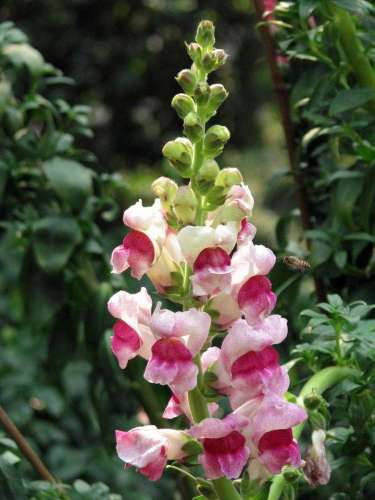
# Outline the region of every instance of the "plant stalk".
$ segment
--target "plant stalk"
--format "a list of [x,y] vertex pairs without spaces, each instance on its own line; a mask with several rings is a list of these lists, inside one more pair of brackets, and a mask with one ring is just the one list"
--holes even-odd
[[[344,367],[332,366],[324,369],[313,375],[306,383],[299,394],[298,403],[302,406],[304,406],[304,398],[314,392],[320,395],[330,388],[337,384],[343,380],[358,373],[358,371],[349,367]],[[273,479],[268,496],[268,500],[278,500],[282,494],[286,482],[282,474],[277,474]],[[297,440],[300,436],[304,427],[304,423],[302,423],[294,428],[293,435]]]
[[[259,24],[259,30],[266,54],[267,61],[270,69],[271,77],[276,97],[286,144],[290,168],[296,187],[297,202],[300,210],[302,227],[306,231],[312,229],[310,210],[308,202],[308,198],[303,177],[298,166],[298,157],[296,150],[294,139],[294,129],[290,109],[288,92],[277,63],[277,56],[274,45],[272,34],[268,25],[264,21],[264,9],[263,0],[253,0],[256,17]],[[322,281],[318,277],[313,276],[316,294],[319,301],[324,301],[326,295]],[[310,243],[308,239],[306,244],[309,249]]]
[[30,446],[20,431],[10,418],[2,406],[0,406],[0,422],[11,439],[13,439],[21,452],[33,467],[34,469],[41,478],[57,486],[64,498],[64,499],[68,499],[64,492],[62,486],[50,472],[42,461]]

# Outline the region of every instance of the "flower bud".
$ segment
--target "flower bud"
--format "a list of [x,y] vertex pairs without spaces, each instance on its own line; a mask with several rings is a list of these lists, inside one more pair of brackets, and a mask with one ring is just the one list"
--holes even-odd
[[210,116],[216,113],[217,110],[225,100],[228,96],[228,93],[224,86],[220,84],[214,84],[210,86],[210,93],[208,105],[207,110]]
[[210,97],[210,86],[205,82],[199,82],[196,88],[194,93],[196,101],[199,105],[206,105]]
[[196,43],[193,42],[189,44],[186,44],[187,52],[189,56],[195,64],[200,64],[201,59],[202,55],[202,49],[200,45]]
[[305,406],[307,410],[314,410],[318,409],[322,402],[322,398],[317,394],[313,391],[312,393],[306,396],[303,401]]
[[209,73],[215,70],[216,66],[216,59],[213,53],[214,52],[208,52],[202,57],[201,64],[202,68],[208,73]]
[[203,193],[210,189],[215,182],[215,180],[220,171],[220,168],[215,160],[211,159],[204,162],[202,166],[197,173],[196,180],[199,190]]
[[287,482],[292,483],[296,482],[301,476],[301,474],[299,470],[293,467],[289,467],[287,466],[283,468],[283,473],[282,473],[284,478]]
[[215,69],[219,68],[220,66],[224,65],[228,57],[228,54],[222,49],[214,49],[212,53],[213,56],[215,61]]
[[171,179],[167,177],[158,177],[152,184],[152,190],[155,195],[159,198],[164,209],[168,211],[175,197],[175,195],[178,189],[178,185]]
[[191,112],[195,111],[196,106],[193,100],[189,95],[180,93],[180,94],[175,95],[171,103],[172,107],[173,107],[180,118],[184,119],[187,114]]
[[184,133],[193,143],[197,141],[202,138],[203,133],[203,129],[198,116],[195,112],[191,112],[186,115],[184,122]]
[[325,433],[321,430],[315,430],[312,435],[312,444],[308,449],[305,458],[306,464],[304,470],[306,479],[311,486],[315,487],[319,485],[324,485],[328,483],[331,475],[331,468],[327,460],[324,442],[325,442]]
[[228,189],[234,185],[240,184],[244,181],[241,173],[237,168],[229,167],[221,170],[216,179],[215,185],[223,188]]
[[195,194],[190,185],[186,186],[181,186],[179,187],[175,197],[173,207],[174,207],[174,211],[178,219],[184,224],[189,224],[194,222],[198,203]]
[[189,177],[191,172],[191,167],[193,155],[193,148],[191,142],[185,138],[180,137],[172,141],[166,143],[162,150],[163,155],[167,158],[174,167],[179,171],[181,175],[185,177]]
[[214,46],[215,40],[215,28],[211,20],[204,20],[199,23],[196,34],[195,40],[199,44],[204,48],[210,48]]
[[204,143],[204,152],[208,158],[214,158],[221,154],[226,143],[230,137],[230,133],[228,129],[224,126],[219,125],[215,125],[210,127],[206,133]]
[[184,91],[185,92],[190,95],[192,95],[193,94],[197,83],[197,79],[195,73],[191,70],[187,69],[183,69],[185,70],[180,71],[177,76],[176,79],[179,84]]

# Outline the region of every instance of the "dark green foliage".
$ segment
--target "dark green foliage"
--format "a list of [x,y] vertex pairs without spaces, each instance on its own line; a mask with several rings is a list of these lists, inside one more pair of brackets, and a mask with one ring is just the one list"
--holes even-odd
[[[374,40],[371,35],[375,12],[370,2],[330,2],[305,1],[301,2],[279,2],[274,15],[286,24],[279,27],[275,35],[281,52],[289,58],[289,70],[287,78],[291,87],[291,103],[295,129],[295,142],[298,148],[300,174],[303,179],[307,193],[313,229],[304,235],[311,241],[310,261],[315,275],[321,278],[328,292],[338,290],[350,299],[359,298],[372,302],[374,290],[375,190],[374,108],[375,100]],[[337,10],[336,6],[345,7],[346,11]],[[347,10],[355,12],[357,16],[350,16]]]
[[[0,27],[0,142],[1,156],[0,255],[1,268],[0,281],[0,364],[1,390],[0,401],[57,477],[70,482],[80,477],[91,482],[102,480],[121,493],[127,488],[132,492],[125,498],[155,498],[153,486],[138,478],[133,471],[124,472],[119,461],[114,456],[114,429],[136,425],[136,414],[143,405],[158,423],[165,393],[147,395],[147,386],[133,385],[132,379],[141,379],[142,362],[134,364],[126,379],[111,356],[109,341],[111,321],[106,309],[106,301],[121,283],[111,278],[108,264],[112,241],[106,234],[110,223],[127,203],[127,189],[117,176],[95,173],[95,156],[80,147],[82,137],[93,136],[89,125],[90,107],[71,104],[54,95],[71,82],[44,60],[40,53],[30,46],[25,35],[10,23],[2,23]],[[55,493],[32,484],[12,480],[21,474],[2,458],[1,464],[3,488],[9,498],[54,498]],[[75,482],[69,493],[70,498],[115,499],[103,483],[90,485]],[[29,467],[20,468],[26,482],[33,477]],[[167,479],[159,491],[169,491]]]

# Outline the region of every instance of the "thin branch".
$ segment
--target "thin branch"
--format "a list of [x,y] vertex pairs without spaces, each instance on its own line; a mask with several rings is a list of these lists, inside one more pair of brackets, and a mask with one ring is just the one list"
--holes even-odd
[[58,486],[61,492],[64,493],[61,485],[53,476],[49,471],[45,465],[33,450],[28,443],[14,423],[12,421],[3,408],[0,405],[0,421],[5,430],[10,437],[14,440],[21,452],[34,468],[35,470],[42,479],[50,482]]
[[[289,159],[290,169],[297,187],[297,200],[301,215],[301,220],[304,230],[310,230],[312,226],[307,194],[304,184],[304,180],[298,167],[298,159],[294,139],[294,130],[290,109],[288,92],[277,63],[277,56],[270,27],[265,22],[263,0],[253,0],[253,2],[260,33],[265,50],[275,94],[276,96]],[[314,277],[315,288],[318,299],[322,301],[325,297],[323,285],[319,278]],[[309,240],[307,244],[309,248]]]

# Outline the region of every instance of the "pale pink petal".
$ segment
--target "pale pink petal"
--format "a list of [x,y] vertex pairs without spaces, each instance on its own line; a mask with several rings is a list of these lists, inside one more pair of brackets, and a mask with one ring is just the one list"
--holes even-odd
[[[145,379],[152,383],[158,383],[162,385],[179,386],[183,386],[183,389],[190,390],[196,386],[197,380],[197,369],[192,360],[192,354],[181,340],[173,338],[164,338],[157,341],[152,347],[152,355],[146,367],[144,375]],[[178,393],[181,391],[173,390]]]
[[237,250],[232,257],[232,266],[233,270],[232,277],[232,285],[241,285],[248,279],[257,275],[265,275],[269,273],[273,267],[276,261],[276,257],[272,251],[263,245],[255,245],[251,240],[246,243],[239,245]]
[[225,337],[221,348],[223,361],[229,372],[234,361],[243,355],[250,351],[260,351],[274,342],[272,338],[266,331],[250,326],[245,320],[241,319],[235,322],[230,329],[228,335]]
[[252,439],[256,444],[264,434],[275,430],[288,429],[295,426],[304,421],[308,417],[304,409],[298,405],[286,401],[275,395],[270,395],[264,399],[264,400],[258,409],[252,421]]
[[272,286],[270,280],[264,276],[258,275],[250,278],[243,284],[238,293],[238,302],[240,309],[244,312],[246,319],[249,324],[253,324],[264,318],[265,316],[269,315],[275,306],[276,302],[276,296],[272,291]]
[[248,418],[242,415],[231,413],[222,420],[215,418],[208,417],[189,429],[189,434],[198,439],[209,438],[215,439],[224,437],[233,431],[239,431],[248,425]]
[[125,271],[129,268],[128,257],[129,257],[129,253],[127,249],[125,249],[123,245],[119,245],[113,250],[111,258],[112,272],[112,273],[119,274]]
[[233,223],[229,223],[225,225],[220,225],[215,228],[206,226],[187,226],[181,229],[177,235],[182,253],[189,264],[192,266],[200,253],[206,248],[215,247],[220,247],[228,253],[231,252],[236,244],[238,229],[238,224]]
[[241,228],[238,234],[237,239],[237,246],[240,246],[248,243],[253,240],[256,234],[256,227],[247,220],[247,218],[243,218],[241,222]]
[[145,287],[142,287],[139,293],[132,294],[124,291],[120,291],[114,294],[108,301],[108,309],[111,315],[116,318],[122,320],[131,326],[136,329],[137,325],[140,323],[147,326],[149,325],[151,318],[151,314],[152,300]]
[[278,344],[285,340],[287,336],[288,331],[287,320],[279,315],[274,314],[264,318],[262,322],[257,325],[257,327],[268,333],[273,340],[272,344]]
[[193,294],[197,296],[213,295],[222,292],[229,293],[231,289],[231,278],[230,255],[222,249],[218,247],[214,248],[207,248],[200,253],[194,263],[193,268],[194,273],[191,279],[193,288]]
[[231,380],[230,375],[225,368],[221,355],[221,350],[217,347],[209,347],[201,356],[201,364],[203,373],[209,370],[216,376],[216,380],[209,385],[220,393],[225,394],[229,391],[231,384]]
[[168,419],[172,419],[177,417],[183,414],[180,404],[181,403],[179,399],[176,395],[172,394],[172,395],[167,404],[162,415],[163,418]]
[[239,477],[249,457],[249,450],[246,444],[245,437],[237,431],[232,431],[226,436],[219,438],[207,438],[203,439],[203,444],[204,452],[201,457],[201,462],[205,470],[207,479],[214,479],[225,476],[231,479],[235,479]]
[[125,225],[136,231],[139,231],[146,234],[160,250],[164,244],[167,235],[168,227],[164,217],[162,207],[159,199],[156,199],[151,207],[143,207],[142,200],[140,200],[125,211],[123,219]]
[[301,465],[301,459],[300,450],[297,442],[293,438],[292,429],[281,429],[268,432],[263,435],[259,441],[258,445],[260,462],[265,465],[270,472],[277,475],[281,470],[283,466],[288,465],[298,467]]
[[183,336],[186,340],[186,345],[194,357],[201,350],[207,339],[210,330],[211,322],[210,316],[205,312],[193,308],[187,311],[176,313],[175,334],[177,337]]
[[176,313],[173,312],[167,309],[161,309],[161,302],[158,302],[155,310],[152,315],[151,320],[151,329],[157,336],[162,337],[169,337],[178,336],[175,332]]
[[229,328],[233,323],[235,321],[241,317],[241,312],[239,308],[238,303],[230,294],[220,293],[214,297],[211,301],[210,307],[220,315],[215,319],[215,323],[223,327]]
[[123,321],[119,320],[113,325],[114,336],[111,337],[111,348],[119,363],[121,369],[125,369],[129,360],[134,358],[137,354],[141,346],[142,341],[137,332]]
[[165,447],[162,447],[160,451],[159,456],[154,460],[146,465],[146,466],[139,469],[139,472],[145,476],[152,481],[156,481],[160,479],[162,475],[167,462],[167,459]]
[[116,448],[118,456],[127,464],[133,465],[138,468],[146,467],[150,463],[158,459],[161,449],[167,445],[167,439],[161,435],[155,426],[149,425],[151,426],[137,427],[128,432],[116,431]]

